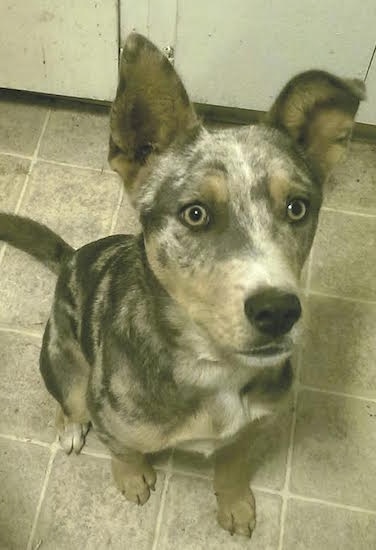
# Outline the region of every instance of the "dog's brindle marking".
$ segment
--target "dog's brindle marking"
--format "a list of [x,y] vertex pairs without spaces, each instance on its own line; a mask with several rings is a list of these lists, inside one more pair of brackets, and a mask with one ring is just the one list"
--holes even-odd
[[[40,366],[47,388],[62,407],[57,419],[63,448],[80,452],[89,421],[112,453],[114,481],[129,499],[144,504],[156,480],[145,454],[176,446],[216,453],[214,484],[218,502],[218,521],[228,531],[250,535],[255,525],[254,499],[249,487],[249,440],[259,418],[272,415],[288,392],[293,379],[289,358],[297,330],[290,330],[301,309],[283,311],[285,328],[273,336],[264,327],[273,322],[267,308],[254,314],[252,297],[276,294],[297,303],[299,275],[315,234],[325,178],[345,150],[359,103],[364,96],[364,85],[357,80],[344,80],[320,71],[309,71],[294,78],[281,92],[263,125],[208,132],[202,126],[174,69],[158,50],[143,37],[133,34],[128,39],[123,50],[118,91],[111,111],[110,164],[121,176],[141,220],[143,231],[139,236],[111,236],[73,251],[59,236],[33,221],[0,213],[0,238],[35,256],[60,274],[41,352]],[[190,204],[194,206],[191,220],[186,217]]]

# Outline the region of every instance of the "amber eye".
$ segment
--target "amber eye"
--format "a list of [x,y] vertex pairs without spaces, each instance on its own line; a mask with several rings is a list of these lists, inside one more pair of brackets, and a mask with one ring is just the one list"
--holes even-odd
[[183,222],[187,225],[191,227],[198,227],[196,228],[207,226],[210,220],[209,215],[206,209],[202,205],[198,204],[195,204],[184,207],[181,212],[180,216]]
[[307,216],[309,204],[307,200],[298,198],[299,199],[293,199],[288,202],[287,207],[287,213],[289,220],[293,222],[297,222],[303,220]]

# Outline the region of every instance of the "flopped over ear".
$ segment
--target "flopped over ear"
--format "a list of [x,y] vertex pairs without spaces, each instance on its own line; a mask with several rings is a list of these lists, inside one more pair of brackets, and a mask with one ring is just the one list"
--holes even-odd
[[267,123],[289,134],[292,139],[302,148],[308,160],[321,178],[326,178],[334,166],[341,158],[345,151],[351,135],[354,119],[358,109],[360,100],[365,99],[365,87],[363,81],[356,79],[341,79],[324,71],[312,70],[298,75],[288,82],[276,100],[266,118]]
[[199,125],[199,122],[181,80],[168,60],[151,42],[141,35],[134,33],[127,38],[122,54],[117,93],[111,110],[109,160],[111,167],[120,174],[127,189],[132,192],[139,171],[153,156],[166,150],[176,139],[191,135]]

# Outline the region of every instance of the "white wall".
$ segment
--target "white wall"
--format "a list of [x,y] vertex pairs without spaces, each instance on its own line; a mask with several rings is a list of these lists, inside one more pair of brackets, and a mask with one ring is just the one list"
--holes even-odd
[[0,0],[0,86],[53,94],[105,100],[112,100],[116,89],[118,58],[118,0]]

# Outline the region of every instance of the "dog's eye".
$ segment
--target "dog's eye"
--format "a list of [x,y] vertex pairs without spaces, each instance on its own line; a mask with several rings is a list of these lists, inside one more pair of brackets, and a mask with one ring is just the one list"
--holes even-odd
[[287,213],[289,220],[293,222],[297,222],[303,220],[307,216],[309,204],[307,200],[298,198],[297,199],[293,199],[288,202],[287,207]]
[[195,204],[184,207],[181,211],[180,216],[184,224],[193,227],[202,227],[207,226],[210,220],[209,215],[206,209],[202,205],[198,204]]

